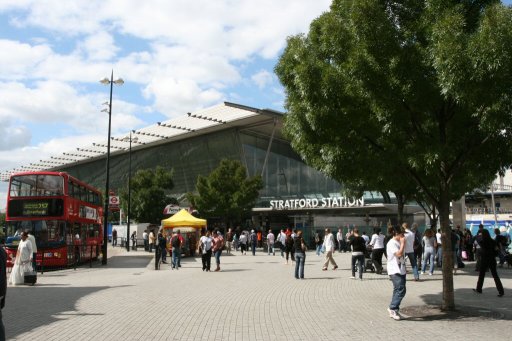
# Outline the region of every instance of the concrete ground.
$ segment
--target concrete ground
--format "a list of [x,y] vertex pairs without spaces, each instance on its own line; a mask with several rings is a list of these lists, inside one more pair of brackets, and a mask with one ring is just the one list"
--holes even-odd
[[490,273],[486,279],[482,296],[471,291],[476,285],[477,275],[471,262],[454,277],[455,297],[458,313],[445,314],[436,309],[442,301],[442,279],[438,270],[434,276],[422,276],[421,282],[407,281],[407,294],[402,304],[402,311],[409,316],[400,322],[390,319],[386,310],[391,298],[392,285],[387,276],[365,272],[363,281],[350,279],[350,254],[335,253],[338,270],[321,271],[323,259],[308,251],[306,259],[305,280],[296,280],[293,275],[294,265],[284,265],[280,255],[270,256],[259,250],[256,255],[223,254],[220,272],[202,272],[200,258],[184,258],[181,269],[177,271],[164,264],[159,271],[154,270],[153,256],[143,251],[129,252],[118,247],[109,249],[109,258],[106,267],[97,262],[92,268],[86,267],[39,274],[37,284],[33,287],[28,286],[8,287],[6,305],[2,312],[8,340],[291,340],[411,340],[466,340],[511,339],[512,268],[498,269],[505,288],[505,296],[499,299]]

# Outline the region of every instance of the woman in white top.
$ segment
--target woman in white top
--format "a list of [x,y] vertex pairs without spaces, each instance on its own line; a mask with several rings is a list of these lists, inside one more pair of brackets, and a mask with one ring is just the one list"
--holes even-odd
[[385,235],[382,234],[380,228],[375,228],[370,243],[369,243],[372,247],[372,251],[371,258],[374,265],[376,269],[376,274],[382,274],[383,269],[382,262],[382,257],[384,253],[385,249],[384,243]]
[[434,268],[434,264],[437,245],[436,236],[435,238],[434,233],[431,229],[427,229],[424,236],[422,240],[424,252],[423,253],[423,260],[422,269],[421,273],[424,274],[426,269],[427,261],[431,262],[430,263],[430,268],[429,275],[433,275]]
[[10,284],[17,285],[24,284],[24,273],[27,272],[33,271],[31,262],[32,264],[33,251],[31,242],[28,239],[28,235],[26,232],[22,232],[21,236],[21,240],[18,246],[15,261],[11,273],[9,280]]
[[199,245],[198,254],[200,250],[200,252],[202,257],[202,270],[205,271],[209,272],[211,267],[212,244],[211,232],[207,230],[206,234],[201,237],[199,243]]

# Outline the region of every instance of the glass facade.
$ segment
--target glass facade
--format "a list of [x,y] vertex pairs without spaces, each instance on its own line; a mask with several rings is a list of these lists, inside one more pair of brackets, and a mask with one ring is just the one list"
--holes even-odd
[[[273,138],[265,169],[262,173],[271,133],[268,125],[243,129],[232,128],[208,134],[195,136],[183,140],[173,141],[148,147],[132,148],[132,176],[139,169],[154,168],[158,166],[173,170],[174,189],[168,194],[178,197],[185,193],[194,191],[198,174],[206,176],[217,167],[222,159],[237,159],[247,166],[248,176],[262,175],[264,184],[256,207],[269,207],[269,200],[321,196],[329,197],[329,193],[340,193],[341,185],[305,164],[293,150],[288,142],[280,138]],[[103,190],[105,185],[105,157],[90,162],[62,169],[81,180]],[[118,152],[112,151],[110,162],[110,188],[117,193],[127,183],[129,162],[128,151]]]

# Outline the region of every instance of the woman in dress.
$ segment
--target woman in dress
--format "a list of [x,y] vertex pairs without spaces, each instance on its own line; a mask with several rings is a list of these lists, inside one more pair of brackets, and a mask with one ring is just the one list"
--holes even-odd
[[9,280],[10,284],[17,285],[24,284],[24,273],[27,272],[33,271],[32,266],[32,259],[33,255],[32,246],[31,242],[28,239],[28,232],[21,232],[21,240],[18,247],[14,264],[11,273]]

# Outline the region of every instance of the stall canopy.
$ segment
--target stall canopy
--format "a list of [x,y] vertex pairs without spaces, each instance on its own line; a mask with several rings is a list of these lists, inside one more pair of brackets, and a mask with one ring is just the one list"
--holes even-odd
[[192,227],[197,229],[206,227],[206,220],[202,219],[196,218],[189,213],[184,208],[177,213],[170,217],[161,221],[163,229],[164,228],[187,227]]

